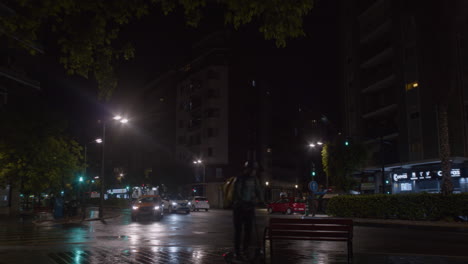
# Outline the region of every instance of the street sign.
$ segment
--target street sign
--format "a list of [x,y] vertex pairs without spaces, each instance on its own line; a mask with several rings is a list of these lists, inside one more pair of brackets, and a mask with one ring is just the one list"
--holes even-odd
[[308,185],[310,190],[313,192],[316,192],[318,189],[318,183],[316,181],[312,181],[308,183],[310,184]]

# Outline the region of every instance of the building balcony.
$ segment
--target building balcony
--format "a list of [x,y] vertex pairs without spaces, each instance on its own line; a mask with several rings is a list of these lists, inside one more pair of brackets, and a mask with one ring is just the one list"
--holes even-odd
[[367,141],[366,139],[363,143],[367,145],[374,144],[381,144],[381,138],[382,135],[384,141],[394,140],[398,138],[399,134],[396,129],[397,128],[388,128],[381,131],[380,130],[381,135],[381,136],[378,136],[377,137],[374,131],[369,131],[366,135]]
[[393,53],[393,49],[392,47],[388,47],[382,51],[372,56],[365,60],[361,63],[361,68],[367,68],[375,66],[383,62],[383,61],[391,59],[391,57]]
[[377,107],[373,109],[368,111],[366,114],[362,115],[362,118],[366,119],[378,117],[395,111],[398,109],[398,105],[396,103],[392,104],[383,106],[377,106]]
[[388,33],[391,29],[392,23],[390,19],[388,19],[375,29],[369,29],[366,31],[361,31],[360,34],[360,42],[361,44],[368,43]]
[[378,13],[385,7],[384,4],[387,1],[383,0],[374,0],[370,1],[367,2],[369,2],[368,4],[364,6],[359,10],[360,14],[358,17],[360,21],[368,19],[369,16],[372,16],[372,14]]
[[369,81],[367,86],[366,84],[365,88],[360,92],[365,93],[369,93],[379,91],[384,89],[394,84],[396,76],[392,73],[388,73],[382,76],[388,76],[382,79],[377,77],[375,81]]

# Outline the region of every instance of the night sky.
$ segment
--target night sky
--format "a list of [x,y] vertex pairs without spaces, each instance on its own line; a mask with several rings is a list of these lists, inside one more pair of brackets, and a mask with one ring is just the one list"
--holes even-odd
[[[56,55],[51,49],[41,58],[42,62],[34,69],[36,78],[40,81],[48,104],[54,110],[61,113],[69,120],[71,130],[78,141],[84,141],[91,137],[89,128],[96,125],[96,120],[131,106],[134,102],[128,100],[138,94],[138,90],[153,79],[160,73],[179,65],[190,57],[191,45],[211,32],[219,30],[232,30],[232,26],[224,26],[222,12],[208,9],[204,18],[198,28],[187,27],[181,12],[173,14],[147,17],[128,26],[122,33],[123,39],[131,41],[136,49],[136,57],[130,61],[122,61],[118,67],[119,85],[113,97],[108,101],[97,100],[97,84],[93,79],[87,80],[78,76],[67,76],[62,66],[57,63]],[[300,105],[320,114],[326,114],[330,119],[339,123],[338,102],[337,98],[338,84],[338,26],[336,1],[322,1],[306,18],[304,26],[307,36],[288,41],[286,48],[276,48],[274,41],[265,41],[254,24],[242,27],[235,33],[239,38],[245,39],[244,48],[260,53],[264,58],[265,72],[271,72],[269,83],[274,85],[273,89],[282,93],[282,101],[280,107],[287,109],[295,109]]]

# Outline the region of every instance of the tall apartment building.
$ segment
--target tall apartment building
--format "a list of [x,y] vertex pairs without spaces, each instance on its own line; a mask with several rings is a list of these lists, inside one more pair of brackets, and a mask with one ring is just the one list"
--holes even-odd
[[467,2],[462,0],[447,1],[395,0],[342,0],[341,5],[341,84],[344,100],[345,127],[347,135],[356,140],[367,144],[372,153],[372,157],[362,174],[362,191],[379,192],[384,187],[386,191],[395,193],[406,192],[439,192],[441,184],[440,147],[438,108],[444,98],[448,98],[449,136],[451,150],[452,176],[456,192],[468,192],[467,154],[468,140],[467,128],[468,92],[468,44]]
[[180,75],[177,86],[176,113],[176,158],[178,162],[188,164],[193,167],[193,175],[186,175],[191,180],[192,195],[206,195],[212,205],[222,205],[222,193],[219,187],[227,178],[241,173],[244,162],[249,159],[257,160],[268,172],[268,144],[269,120],[267,111],[269,96],[268,92],[261,82],[255,78],[254,61],[247,55],[240,53],[230,47],[233,42],[229,41],[229,36],[223,33],[217,33],[194,45],[195,58],[184,66]]

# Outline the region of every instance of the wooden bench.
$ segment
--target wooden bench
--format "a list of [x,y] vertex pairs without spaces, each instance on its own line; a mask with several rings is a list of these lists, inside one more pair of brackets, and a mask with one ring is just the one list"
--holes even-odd
[[352,243],[353,233],[353,220],[349,219],[318,218],[308,219],[275,218],[270,218],[269,226],[265,227],[263,245],[266,252],[266,241],[270,240],[270,258],[273,251],[273,240],[309,240],[332,241],[340,241],[347,242],[348,256],[348,263],[351,263],[353,255]]

